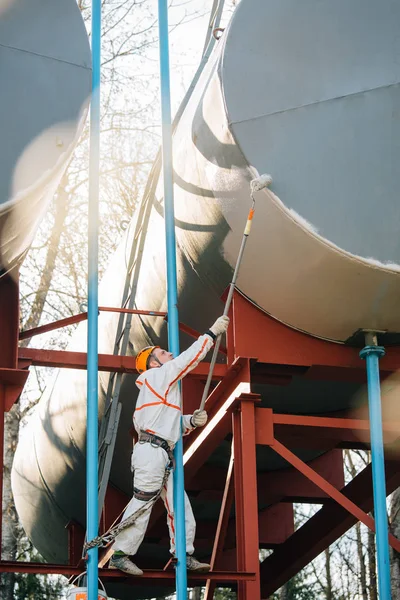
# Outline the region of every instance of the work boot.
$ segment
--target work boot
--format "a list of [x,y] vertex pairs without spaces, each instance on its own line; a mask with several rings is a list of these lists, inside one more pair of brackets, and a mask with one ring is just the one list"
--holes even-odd
[[191,571],[200,572],[208,572],[210,569],[210,564],[206,563],[202,563],[197,560],[193,555],[187,555],[186,559],[187,563],[187,570]]
[[116,555],[114,554],[111,558],[109,565],[109,569],[117,569],[131,575],[138,576],[143,575],[143,571],[135,564],[130,560],[128,556],[124,555]]

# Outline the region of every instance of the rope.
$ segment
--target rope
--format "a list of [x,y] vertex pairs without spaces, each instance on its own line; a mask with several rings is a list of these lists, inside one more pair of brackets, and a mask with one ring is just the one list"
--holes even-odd
[[[115,525],[110,527],[106,533],[94,538],[90,541],[85,543],[83,551],[83,554],[86,555],[87,551],[95,547],[106,547],[110,545],[121,532],[134,524],[138,517],[145,513],[160,497],[163,489],[167,482],[172,469],[172,465],[170,462],[166,468],[161,487],[157,492],[155,496],[149,500],[142,506],[126,519]],[[125,507],[124,512],[125,511],[127,507]]]

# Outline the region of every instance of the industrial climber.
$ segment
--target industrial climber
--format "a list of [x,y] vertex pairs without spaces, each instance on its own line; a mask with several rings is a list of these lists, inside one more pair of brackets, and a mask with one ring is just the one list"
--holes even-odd
[[[206,410],[195,410],[192,415],[184,415],[181,422],[182,405],[179,381],[191,371],[206,355],[212,346],[217,336],[226,332],[230,318],[221,315],[206,333],[202,335],[185,351],[175,358],[171,353],[157,346],[147,347],[139,352],[136,359],[136,368],[140,374],[136,382],[139,392],[133,419],[138,438],[132,453],[133,487],[133,496],[124,513],[121,524],[130,517],[134,518],[134,523],[116,536],[109,568],[115,568],[133,575],[142,575],[143,571],[128,557],[135,555],[145,535],[153,504],[152,500],[160,495],[165,505],[170,538],[170,553],[175,556],[175,529],[173,507],[173,449],[181,434],[186,435],[198,427],[204,426],[208,420]],[[201,563],[193,555],[196,524],[189,500],[185,492],[185,511],[187,570],[207,572],[211,566],[206,563]]]

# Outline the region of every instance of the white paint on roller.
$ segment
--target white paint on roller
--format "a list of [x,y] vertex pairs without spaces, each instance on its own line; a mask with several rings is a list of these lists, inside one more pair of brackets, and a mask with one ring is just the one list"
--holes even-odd
[[267,187],[272,183],[272,179],[271,175],[267,174],[263,174],[258,177],[252,180],[250,183],[251,192],[254,193],[254,192],[259,191]]

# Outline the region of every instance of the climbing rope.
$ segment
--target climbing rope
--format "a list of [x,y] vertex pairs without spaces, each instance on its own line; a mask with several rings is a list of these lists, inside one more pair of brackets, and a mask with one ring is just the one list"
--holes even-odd
[[[84,544],[83,554],[86,555],[87,551],[95,547],[104,548],[109,546],[121,532],[134,524],[138,517],[145,513],[160,497],[163,489],[167,482],[173,467],[172,462],[170,462],[166,468],[161,487],[152,498],[126,519],[117,524],[112,526],[103,534],[92,539]],[[127,505],[121,515],[126,511]]]

